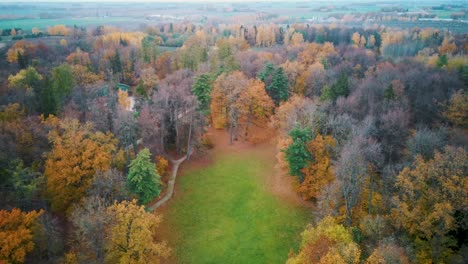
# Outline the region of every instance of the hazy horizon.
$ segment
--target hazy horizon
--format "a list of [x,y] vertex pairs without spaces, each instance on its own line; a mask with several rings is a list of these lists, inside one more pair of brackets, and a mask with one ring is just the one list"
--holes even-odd
[[411,0],[407,1],[399,0],[395,1],[383,0],[350,0],[352,1],[344,0],[317,0],[311,1],[289,0],[230,0],[226,1],[210,0],[139,0],[135,1],[127,0],[67,0],[30,0],[26,1],[8,0],[3,0],[2,3],[64,3],[64,4],[72,2],[77,3],[87,2],[88,3],[99,3],[106,2],[110,3],[115,2],[141,3],[143,2],[166,3],[182,3],[186,2],[197,3],[224,3],[226,4],[231,3],[254,2],[280,2],[303,3],[345,3],[368,2],[379,2],[393,4],[393,3],[404,2],[408,3],[409,2],[419,3],[426,2],[430,3],[441,2],[464,2],[460,0],[451,1],[449,0]]

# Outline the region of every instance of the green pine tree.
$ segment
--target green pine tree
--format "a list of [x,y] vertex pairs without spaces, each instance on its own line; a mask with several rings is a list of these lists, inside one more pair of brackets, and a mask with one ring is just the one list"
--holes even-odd
[[391,83],[387,89],[385,89],[384,94],[384,98],[388,100],[394,100],[396,97],[396,95],[393,88],[393,87]]
[[285,152],[287,161],[289,165],[290,175],[294,176],[298,176],[301,182],[303,181],[303,173],[300,171],[307,166],[308,162],[311,162],[312,156],[307,147],[308,142],[313,138],[309,130],[297,127],[292,129],[289,134],[292,139],[291,145],[283,151]]
[[149,150],[145,148],[139,152],[136,158],[132,160],[129,166],[129,172],[126,183],[128,190],[132,193],[136,194],[141,204],[147,204],[160,194],[161,190],[161,178],[156,169],[155,165],[150,158],[151,154]]
[[267,91],[270,91],[272,99],[277,104],[275,105],[279,105],[280,102],[285,101],[289,98],[289,92],[288,79],[284,71],[281,67],[278,67],[275,71],[273,77],[271,85],[267,87]]

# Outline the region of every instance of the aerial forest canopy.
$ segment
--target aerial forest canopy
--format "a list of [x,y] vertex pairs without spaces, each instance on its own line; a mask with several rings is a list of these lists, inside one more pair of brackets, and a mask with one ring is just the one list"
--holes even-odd
[[[0,28],[0,263],[161,263],[244,262],[247,255],[255,263],[468,263],[468,34],[465,21],[465,29],[408,26],[449,9],[444,5],[417,17],[405,8],[391,5],[363,14],[352,13],[321,19],[299,20],[259,11],[255,15],[240,4],[227,7],[222,11],[242,14],[223,19],[212,15],[217,5],[196,8],[205,16],[152,16],[132,28],[122,23],[72,26],[65,22],[45,26]],[[453,23],[461,23],[468,7],[451,6]],[[344,5],[315,8],[311,12],[351,11]],[[208,254],[210,248],[199,249],[194,241],[202,241],[204,247],[219,246],[209,259],[195,257]],[[273,179],[280,179],[281,192],[266,191]],[[203,216],[223,218],[224,228]],[[228,252],[223,250],[239,244],[246,243]],[[359,19],[375,23],[356,24]],[[295,201],[295,210],[290,209],[290,200]]]

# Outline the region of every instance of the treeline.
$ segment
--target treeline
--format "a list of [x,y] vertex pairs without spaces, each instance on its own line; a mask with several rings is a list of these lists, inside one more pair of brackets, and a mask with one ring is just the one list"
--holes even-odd
[[[464,262],[466,248],[467,172],[466,135],[468,94],[467,37],[430,29],[397,31],[379,28],[370,30],[302,25],[208,25],[204,27],[182,23],[143,28],[143,32],[125,32],[113,27],[99,27],[83,31],[57,26],[52,29],[58,35],[76,36],[46,42],[17,41],[1,56],[0,143],[0,191],[3,198],[0,202],[0,259],[9,262],[62,262],[73,263],[156,262],[170,253],[167,245],[151,236],[160,220],[144,208],[164,192],[170,160],[175,156],[197,154],[212,145],[205,133],[207,126],[227,130],[232,145],[238,140],[260,143],[276,134],[279,169],[293,177],[295,190],[314,205],[315,218],[303,233],[300,251],[289,255],[288,263],[399,262]],[[183,45],[174,51],[163,51],[161,46],[181,40]]]

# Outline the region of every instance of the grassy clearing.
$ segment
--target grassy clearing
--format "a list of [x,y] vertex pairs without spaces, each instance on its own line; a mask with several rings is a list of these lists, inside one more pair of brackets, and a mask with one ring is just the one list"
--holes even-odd
[[240,153],[225,155],[216,158],[213,165],[206,168],[195,169],[186,172],[178,178],[178,191],[174,199],[169,205],[164,217],[174,237],[170,244],[174,248],[176,257],[178,263],[284,263],[291,248],[297,249],[299,241],[299,235],[311,217],[306,209],[296,207],[281,201],[270,192],[266,186],[266,175],[272,171],[273,164],[262,158],[251,149]]
[[94,18],[79,18],[57,19],[26,19],[8,20],[4,20],[0,21],[0,29],[13,28],[20,28],[28,31],[32,29],[33,27],[37,27],[41,29],[45,29],[49,27],[54,25],[63,24],[67,26],[72,26],[76,25],[78,26],[101,25],[106,25],[114,23],[132,23],[143,22],[146,20],[132,18],[118,17]]

